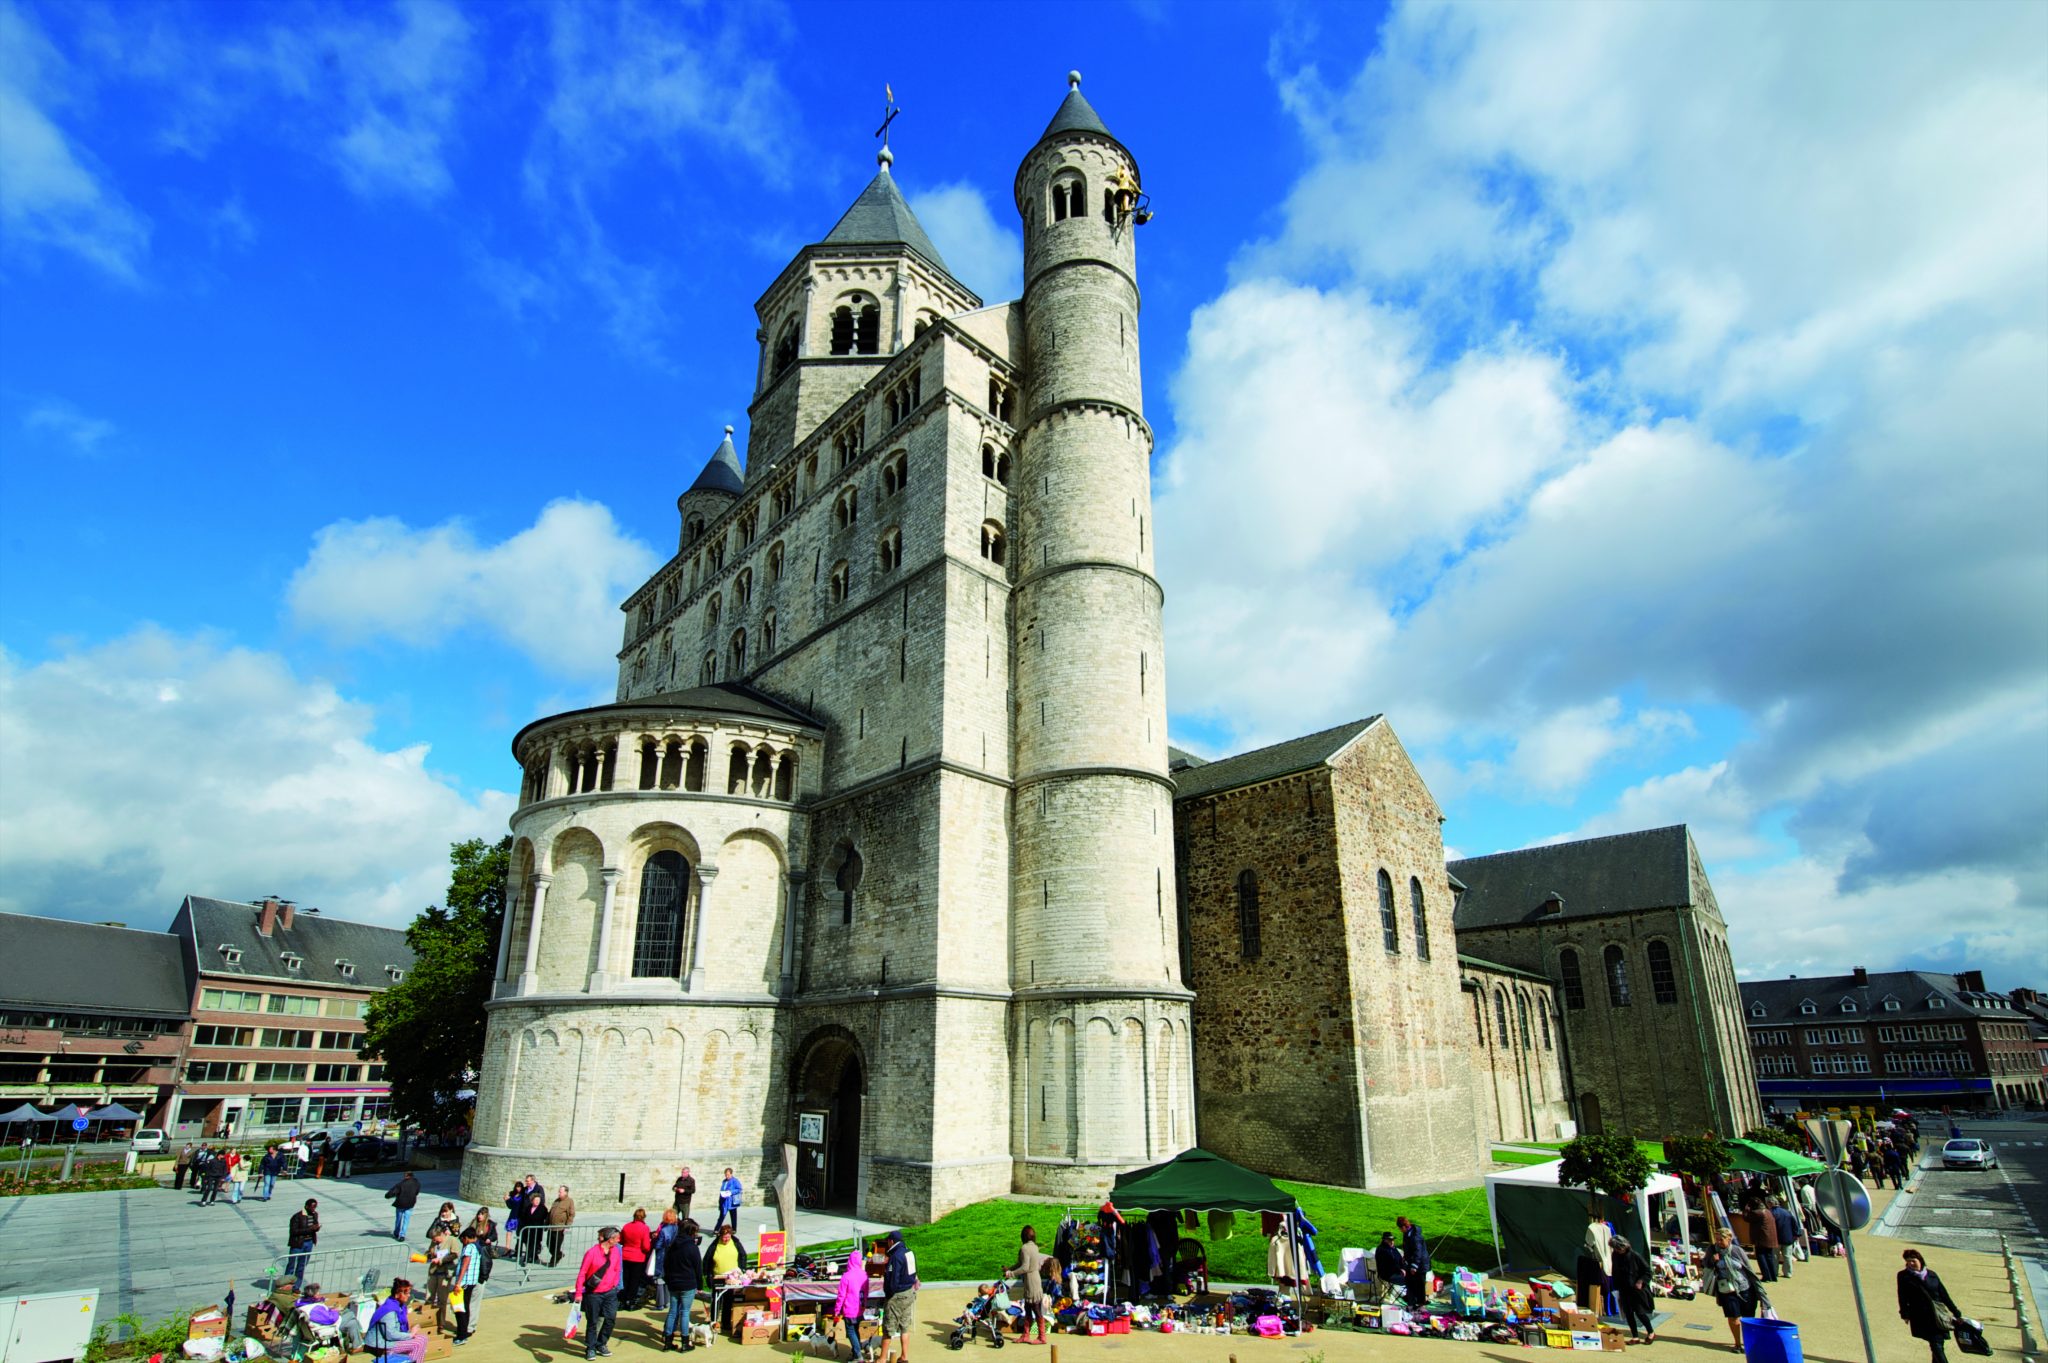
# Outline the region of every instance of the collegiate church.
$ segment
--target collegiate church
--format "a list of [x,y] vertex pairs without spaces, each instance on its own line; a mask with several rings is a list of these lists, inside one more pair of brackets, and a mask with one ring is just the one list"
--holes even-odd
[[[530,1171],[603,1204],[659,1201],[681,1160],[712,1171],[730,1163],[758,1193],[794,1143],[804,1200],[910,1223],[1004,1192],[1089,1202],[1121,1171],[1202,1144],[1271,1172],[1385,1190],[1471,1181],[1493,1137],[1554,1138],[1583,1110],[1568,1061],[1572,1028],[1542,946],[1504,963],[1458,956],[1459,882],[1446,870],[1436,805],[1383,717],[1212,764],[1168,750],[1161,618],[1140,376],[1136,240],[1149,215],[1137,163],[1069,77],[1070,90],[1014,175],[1024,250],[1023,297],[989,304],[952,275],[896,185],[885,146],[878,173],[829,232],[797,254],[757,300],[759,366],[743,456],[728,435],[678,501],[677,553],[625,602],[616,702],[534,721],[512,743],[523,773],[508,897],[464,1193],[480,1200]],[[1497,994],[1523,1009],[1521,1038],[1490,1015]],[[1522,890],[1502,885],[1495,916],[1510,920]]]

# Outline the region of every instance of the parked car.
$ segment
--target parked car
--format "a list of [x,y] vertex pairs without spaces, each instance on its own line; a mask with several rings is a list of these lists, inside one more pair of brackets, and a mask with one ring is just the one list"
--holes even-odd
[[167,1140],[166,1131],[158,1128],[139,1128],[133,1138],[132,1147],[137,1153],[160,1153],[166,1148]]
[[353,1164],[374,1164],[394,1162],[398,1159],[398,1146],[396,1141],[369,1135],[350,1135],[339,1142],[338,1149],[341,1157],[348,1160]]
[[1944,1169],[1995,1169],[1999,1165],[1992,1147],[1988,1142],[1974,1138],[1954,1138],[1947,1141],[1942,1148],[1942,1161]]

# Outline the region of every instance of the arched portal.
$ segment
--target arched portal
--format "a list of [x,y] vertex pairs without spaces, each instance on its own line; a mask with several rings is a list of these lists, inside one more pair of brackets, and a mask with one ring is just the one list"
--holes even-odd
[[1588,1091],[1581,1094],[1579,1101],[1579,1123],[1580,1133],[1590,1135],[1601,1134],[1603,1130],[1600,1100],[1597,1094]]
[[816,1031],[800,1048],[791,1105],[797,1149],[797,1177],[800,1200],[806,1205],[858,1213],[860,1189],[860,1143],[866,1069],[860,1043],[843,1028],[829,1026]]

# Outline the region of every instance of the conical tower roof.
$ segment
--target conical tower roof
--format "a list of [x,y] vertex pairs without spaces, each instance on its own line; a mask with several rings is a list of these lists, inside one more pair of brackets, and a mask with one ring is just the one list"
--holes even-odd
[[723,439],[685,495],[692,493],[709,492],[737,495],[744,491],[744,476],[741,464],[732,440],[733,426],[727,425]]
[[882,167],[820,244],[829,245],[901,244],[919,253],[950,274],[950,269],[893,181],[885,160]]
[[1082,94],[1079,87],[1080,77],[1078,72],[1069,72],[1070,90],[1041,136],[1041,141],[1061,133],[1072,131],[1089,132],[1114,138],[1090,103]]

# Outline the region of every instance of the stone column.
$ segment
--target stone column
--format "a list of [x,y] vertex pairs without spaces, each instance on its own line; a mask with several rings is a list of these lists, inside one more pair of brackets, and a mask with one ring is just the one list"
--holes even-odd
[[600,872],[604,888],[600,914],[596,969],[591,972],[587,982],[587,992],[595,994],[605,992],[610,988],[611,935],[617,884],[621,871],[616,867],[601,867]]
[[569,793],[571,782],[571,772],[569,752],[566,744],[558,744],[550,750],[548,757],[546,798]]
[[510,955],[510,945],[516,918],[516,902],[508,905],[502,918],[491,992],[494,998],[505,979]]
[[617,740],[617,754],[613,787],[614,791],[633,791],[639,789],[643,757],[642,736],[636,733],[622,733]]
[[810,343],[811,321],[815,288],[815,276],[806,278],[802,294],[798,323],[798,356],[802,358],[811,354]]
[[684,987],[687,992],[696,993],[703,992],[704,972],[700,956],[703,939],[703,922],[708,911],[709,893],[718,874],[718,867],[705,864],[698,867],[698,873],[701,880],[697,910],[691,921],[690,934],[684,977]]
[[523,969],[519,982],[518,993],[522,995],[537,993],[537,964],[545,896],[552,879],[550,875],[537,873],[533,878],[533,891]]
[[778,988],[778,994],[785,998],[794,994],[794,973],[801,892],[808,875],[806,870],[793,868],[787,874],[788,883]]
[[891,354],[899,353],[904,349],[909,335],[908,312],[908,291],[903,270],[899,269],[894,272],[892,283],[894,311],[894,333]]

